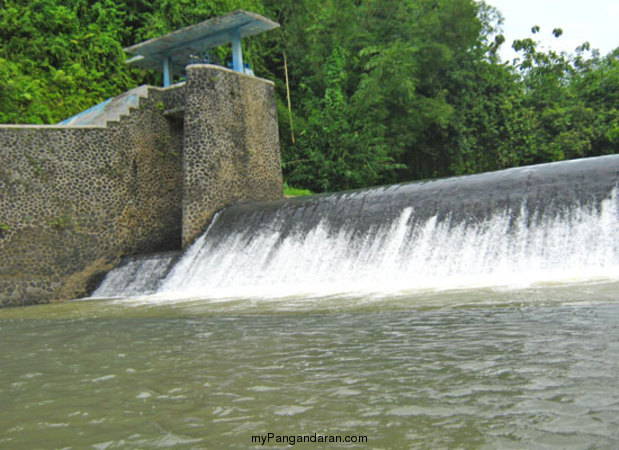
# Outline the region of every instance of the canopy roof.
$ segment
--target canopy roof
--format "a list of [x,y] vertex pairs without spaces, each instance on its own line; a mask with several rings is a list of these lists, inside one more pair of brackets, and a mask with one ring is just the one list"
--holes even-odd
[[166,57],[170,70],[177,72],[192,62],[192,56],[200,55],[204,50],[236,41],[240,43],[240,39],[277,28],[279,24],[258,14],[241,10],[237,10],[226,15],[213,18],[205,21],[135,45],[125,48],[125,52],[137,55],[126,62],[142,68],[158,70],[165,70],[162,63]]

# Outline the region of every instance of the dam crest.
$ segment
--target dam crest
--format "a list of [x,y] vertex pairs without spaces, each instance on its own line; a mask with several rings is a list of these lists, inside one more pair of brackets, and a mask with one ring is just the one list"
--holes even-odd
[[[597,280],[616,281],[619,273],[619,242],[616,237],[619,221],[619,155],[516,168],[490,173],[301,198],[232,206],[219,213],[207,231],[182,255],[168,256],[168,262],[155,277],[152,258],[162,257],[146,255],[126,263],[111,273],[94,295],[103,297],[151,295],[150,301],[171,301],[180,299],[313,297],[324,295],[390,295],[432,290],[480,288],[509,288]],[[150,273],[151,280],[139,286],[132,280],[137,272]]]

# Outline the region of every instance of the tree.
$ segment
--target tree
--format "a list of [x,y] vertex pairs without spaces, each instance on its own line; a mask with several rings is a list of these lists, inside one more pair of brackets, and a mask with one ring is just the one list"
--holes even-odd
[[[0,10],[0,83],[0,122],[5,123],[56,123],[111,97],[143,83],[160,84],[160,76],[143,70],[132,69],[125,64],[124,47],[242,7],[259,13],[265,11],[261,0],[221,0],[205,2],[197,0],[29,0],[3,0]],[[255,43],[246,47],[246,58],[251,61]]]
[[[280,122],[282,158],[286,182],[318,191],[333,190],[491,170],[512,166],[618,152],[619,49],[604,57],[584,44],[572,55],[541,51],[532,37],[513,42],[521,57],[513,64],[502,63],[497,56],[503,39],[500,12],[481,1],[461,0],[3,0],[0,15],[0,123],[55,123],[139,84],[161,84],[161,74],[127,67],[123,47],[241,8],[267,15],[281,23],[281,29],[244,41],[244,57],[258,75],[275,81]],[[296,141],[292,140],[286,98],[284,54],[287,58]],[[559,39],[563,29],[555,28],[551,33]],[[545,31],[535,25],[533,35]],[[218,49],[225,57],[230,49]]]
[[[587,59],[586,54],[590,45],[584,44],[578,48],[575,56],[563,53],[559,54],[551,50],[546,52],[538,50],[536,42],[529,38],[515,41],[514,48],[522,53],[522,59],[514,66],[519,72],[524,87],[525,99],[523,106],[528,112],[532,122],[530,143],[534,157],[531,162],[544,162],[619,152],[619,144],[617,137],[617,106],[619,98],[616,93],[619,86],[619,63],[617,59],[618,49],[602,59],[595,50]],[[560,29],[554,29],[553,33],[557,38],[563,33]],[[539,27],[533,27],[534,32],[540,32]]]

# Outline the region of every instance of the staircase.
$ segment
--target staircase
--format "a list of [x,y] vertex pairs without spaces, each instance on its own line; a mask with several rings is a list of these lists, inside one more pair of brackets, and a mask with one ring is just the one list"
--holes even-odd
[[117,121],[123,116],[128,115],[131,109],[139,107],[139,99],[148,97],[148,86],[143,85],[132,89],[116,97],[111,98],[84,111],[57,124],[59,126],[64,126],[68,127],[75,126],[104,126],[111,121]]

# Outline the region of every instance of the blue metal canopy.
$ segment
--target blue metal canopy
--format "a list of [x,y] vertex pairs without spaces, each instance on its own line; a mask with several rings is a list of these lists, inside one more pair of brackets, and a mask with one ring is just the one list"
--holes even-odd
[[126,62],[138,67],[163,71],[165,87],[171,83],[173,73],[182,71],[186,65],[190,64],[196,56],[208,49],[229,43],[232,43],[233,59],[233,71],[244,72],[241,43],[240,39],[277,28],[279,24],[260,15],[242,10],[237,10],[226,15],[213,18],[208,20],[132,46],[125,48],[125,52],[136,55]]

